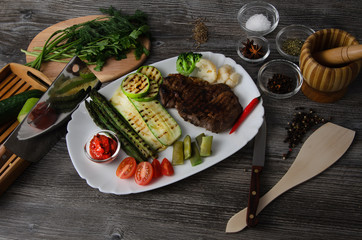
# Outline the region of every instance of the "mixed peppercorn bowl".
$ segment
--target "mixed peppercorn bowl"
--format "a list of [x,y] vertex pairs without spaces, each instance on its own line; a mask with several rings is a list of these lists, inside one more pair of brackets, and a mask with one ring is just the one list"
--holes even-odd
[[297,93],[300,89],[302,85],[303,81],[303,77],[299,68],[296,64],[290,61],[282,59],[277,59],[268,62],[261,66],[258,73],[258,85],[264,94],[273,98],[278,99],[285,99],[291,97]]

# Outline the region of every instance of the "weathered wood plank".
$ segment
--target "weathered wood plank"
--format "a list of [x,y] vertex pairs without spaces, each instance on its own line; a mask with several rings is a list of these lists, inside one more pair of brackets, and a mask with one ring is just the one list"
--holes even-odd
[[[262,193],[268,191],[283,175],[288,169],[296,155],[296,150],[288,160],[282,160],[281,156],[288,146],[284,141],[286,123],[290,121],[297,106],[315,109],[317,113],[327,118],[332,117],[333,122],[357,131],[354,142],[346,154],[328,170],[315,178],[282,195],[262,211],[258,227],[235,234],[224,234],[227,220],[235,213],[246,206],[249,183],[252,154],[252,143],[218,164],[202,172],[174,184],[148,192],[123,196],[104,194],[88,186],[85,180],[81,179],[71,163],[64,138],[59,141],[43,160],[30,166],[0,198],[0,239],[183,239],[360,239],[362,232],[362,159],[361,118],[362,88],[361,74],[350,87],[346,96],[336,103],[322,104],[310,101],[302,93],[283,101],[264,98],[264,104],[268,125],[267,160],[262,177]],[[148,64],[179,55],[180,51],[196,50],[191,38],[193,22],[197,17],[204,17],[210,33],[208,42],[200,47],[200,51],[218,52],[232,58],[242,65],[255,81],[260,66],[248,66],[239,60],[235,47],[241,31],[236,20],[236,13],[243,3],[239,1],[121,1],[61,1],[19,0],[1,2],[0,15],[0,68],[10,62],[25,63],[25,57],[19,49],[26,49],[32,38],[42,30],[58,22],[81,16],[99,14],[98,8],[113,6],[128,12],[140,9],[148,13],[153,36],[151,55],[144,64]],[[269,1],[279,9],[280,21],[278,28],[267,37],[271,44],[272,51],[269,60],[281,57],[275,49],[275,37],[278,30],[287,25],[301,23],[309,26],[316,30],[333,27],[342,29],[361,39],[361,1],[314,0],[306,1],[289,0]]]

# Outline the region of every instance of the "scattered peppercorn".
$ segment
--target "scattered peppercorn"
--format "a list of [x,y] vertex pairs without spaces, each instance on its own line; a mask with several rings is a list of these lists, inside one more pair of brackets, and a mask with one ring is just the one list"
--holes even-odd
[[194,23],[193,34],[193,38],[196,42],[197,46],[195,47],[199,48],[200,45],[207,42],[208,40],[208,29],[205,24],[204,21],[204,19],[198,18]]
[[287,153],[283,154],[283,159],[287,159],[290,155],[292,151],[298,144],[302,143],[303,139],[307,132],[313,128],[314,126],[328,122],[324,117],[318,116],[314,110],[310,109],[309,112],[303,112],[304,108],[302,107],[298,107],[294,109],[298,111],[298,112],[294,114],[294,117],[291,122],[288,122],[288,127],[284,128],[287,130],[287,136],[283,142],[290,144],[288,146],[289,148]]
[[291,92],[295,89],[295,84],[297,83],[293,82],[293,79],[283,74],[275,74],[268,80],[267,87],[267,88],[270,92],[278,94],[285,94]]
[[282,50],[286,53],[293,56],[299,56],[301,51],[301,49],[304,43],[302,40],[295,38],[289,38],[291,39],[286,39],[282,44]]
[[258,45],[259,44],[254,44],[254,40],[251,40],[247,38],[247,42],[245,43],[241,43],[245,46],[242,48],[241,47],[241,52],[246,58],[253,59],[258,59],[264,56],[263,47]]

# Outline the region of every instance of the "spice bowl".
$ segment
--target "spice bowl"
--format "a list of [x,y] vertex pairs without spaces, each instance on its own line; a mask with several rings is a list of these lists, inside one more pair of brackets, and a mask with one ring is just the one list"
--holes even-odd
[[[237,48],[237,52],[240,58],[245,62],[252,64],[260,64],[264,62],[268,57],[270,53],[270,46],[269,41],[265,38],[261,36],[248,36],[250,37],[246,37],[243,39],[238,41]],[[253,58],[256,56],[255,55],[259,55],[261,56],[257,58]]]
[[270,97],[277,99],[284,99],[289,98],[296,94],[300,89],[302,85],[303,81],[303,77],[298,66],[294,63],[290,61],[283,59],[277,59],[268,62],[261,66],[259,70],[257,79],[259,88],[261,89],[263,93]]
[[[116,159],[120,152],[121,144],[114,132],[107,130],[102,130],[92,134],[86,142],[84,146],[84,152],[87,158],[93,162],[98,163],[107,163],[111,162]],[[91,153],[96,152],[96,155]],[[111,145],[113,147],[107,147]]]
[[277,34],[276,39],[276,48],[280,55],[289,60],[293,62],[299,62],[299,58],[302,46],[307,38],[315,32],[314,30],[306,26],[302,25],[291,25],[281,29]]
[[279,22],[279,14],[276,8],[271,4],[266,2],[260,1],[253,1],[242,6],[237,15],[237,19],[241,27],[248,35],[253,36],[263,36],[268,34],[275,30]]

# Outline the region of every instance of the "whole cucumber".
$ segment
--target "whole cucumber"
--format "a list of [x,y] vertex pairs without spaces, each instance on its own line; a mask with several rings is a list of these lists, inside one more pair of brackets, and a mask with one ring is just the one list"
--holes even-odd
[[32,89],[25,92],[23,92],[0,101],[0,125],[1,125],[16,119],[18,114],[28,98],[40,98],[43,94],[44,92],[40,90],[36,89]]

